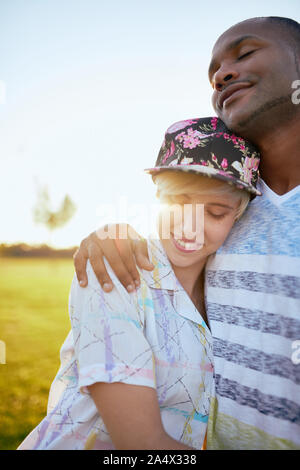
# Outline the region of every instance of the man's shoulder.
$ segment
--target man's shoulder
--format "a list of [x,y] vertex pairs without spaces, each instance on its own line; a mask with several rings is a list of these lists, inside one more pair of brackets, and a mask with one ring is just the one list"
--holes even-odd
[[272,197],[264,191],[262,197],[257,197],[251,202],[240,220],[236,222],[223,246],[218,250],[218,254],[231,254],[251,255],[251,254],[264,256],[273,255],[281,255],[295,257],[300,257],[299,233],[300,229],[300,187],[281,197]]

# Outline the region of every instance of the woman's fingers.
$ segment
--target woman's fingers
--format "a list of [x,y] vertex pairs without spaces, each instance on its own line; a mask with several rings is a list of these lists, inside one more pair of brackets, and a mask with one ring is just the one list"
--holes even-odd
[[139,273],[136,266],[136,261],[134,257],[133,247],[130,240],[126,239],[115,239],[115,243],[124,265],[128,271],[134,283],[135,288],[140,285],[140,280]]
[[103,258],[104,254],[102,250],[98,239],[95,233],[90,234],[90,242],[88,246],[88,257],[94,272],[101,286],[105,292],[110,292],[113,288],[113,283],[106,269]]
[[152,263],[151,263],[149,259],[147,246],[147,242],[145,239],[141,238],[140,240],[133,242],[134,250],[134,254],[136,261],[137,264],[140,269],[145,269],[150,271],[154,269],[154,267]]
[[86,238],[82,241],[79,248],[74,255],[74,264],[77,278],[79,283],[81,287],[86,287],[88,284],[88,279],[86,271],[86,266],[88,258],[91,263],[93,269],[99,282],[102,287],[106,292],[110,292],[113,288],[113,284],[108,274],[103,261],[103,254],[97,238],[93,232]]
[[[147,245],[147,241],[136,232],[133,227],[128,224],[119,224],[118,228],[121,234],[126,234],[126,240],[124,240],[124,244],[119,239],[120,248],[119,250],[124,263],[128,268],[134,279],[136,279],[136,272],[137,274],[136,263],[140,269],[153,270],[154,268],[153,264],[149,260]],[[126,241],[128,240],[131,246],[131,250],[127,249]],[[123,250],[123,245],[125,248]],[[139,274],[138,279],[139,281]]]
[[[115,274],[120,281],[122,285],[126,288],[128,292],[133,292],[135,289],[135,284],[134,280],[138,275],[137,270],[135,277],[130,272],[134,273],[133,264],[129,263],[130,269],[125,265],[117,247],[117,243],[123,242],[126,240],[113,240],[108,238],[99,241],[103,253],[110,265]],[[132,251],[130,244],[125,245],[121,243],[123,255],[125,257],[124,250],[127,252],[126,256],[129,260],[130,255],[128,252],[129,249],[129,253]]]
[[87,285],[88,281],[86,271],[86,266],[88,258],[87,241],[88,237],[81,242],[79,249],[74,253],[73,260],[78,281],[81,286],[84,287]]

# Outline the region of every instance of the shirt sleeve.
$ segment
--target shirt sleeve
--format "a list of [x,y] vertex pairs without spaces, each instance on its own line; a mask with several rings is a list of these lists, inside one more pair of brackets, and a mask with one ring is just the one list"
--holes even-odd
[[89,393],[87,387],[97,382],[121,382],[129,384],[147,386],[155,388],[154,363],[152,350],[144,333],[145,318],[143,309],[139,307],[138,294],[129,294],[115,276],[107,262],[106,267],[115,287],[111,293],[104,293],[95,275],[89,261],[87,265],[88,283],[87,288],[81,288],[75,275],[72,283],[69,301],[69,310],[73,333],[75,354],[79,376],[78,381],[81,393]]

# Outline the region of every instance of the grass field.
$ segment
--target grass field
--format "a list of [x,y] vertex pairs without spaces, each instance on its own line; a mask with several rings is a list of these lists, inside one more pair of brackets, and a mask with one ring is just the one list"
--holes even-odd
[[0,364],[0,449],[15,449],[29,432],[36,426],[45,415],[49,388],[59,366],[59,349],[70,328],[68,313],[68,296],[73,274],[73,264],[72,259],[56,259],[46,258],[42,259],[24,258],[0,258],[0,340],[4,341],[6,346],[6,364]]

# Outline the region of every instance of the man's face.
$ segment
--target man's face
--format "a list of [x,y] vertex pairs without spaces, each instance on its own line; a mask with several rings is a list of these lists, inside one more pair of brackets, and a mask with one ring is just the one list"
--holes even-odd
[[291,86],[293,81],[298,79],[297,75],[296,56],[293,48],[288,46],[282,39],[279,33],[281,29],[263,20],[248,20],[229,29],[218,39],[213,49],[211,63],[209,69],[209,78],[214,90],[212,98],[213,106],[217,114],[230,129],[240,133],[245,137],[252,138],[252,131],[258,132],[269,123],[270,127],[277,118],[293,111],[291,99],[292,90]]

